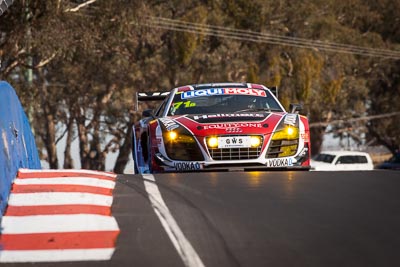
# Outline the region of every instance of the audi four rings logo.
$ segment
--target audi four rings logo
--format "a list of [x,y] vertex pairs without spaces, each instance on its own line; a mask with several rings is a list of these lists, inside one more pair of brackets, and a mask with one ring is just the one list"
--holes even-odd
[[228,127],[230,128],[226,128],[226,132],[231,133],[239,133],[243,131],[241,128],[240,128]]

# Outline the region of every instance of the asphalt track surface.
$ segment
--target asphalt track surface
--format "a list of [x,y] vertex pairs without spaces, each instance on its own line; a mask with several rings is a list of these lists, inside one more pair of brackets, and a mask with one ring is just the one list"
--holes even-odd
[[[121,231],[117,241],[115,253],[110,261],[93,262],[33,263],[0,264],[12,266],[219,266],[336,266],[400,266],[400,172],[394,171],[375,170],[360,172],[216,172],[202,173],[156,174],[152,177],[144,177],[140,175],[118,175],[112,210]],[[187,260],[185,253],[187,246],[193,249],[200,262]],[[175,226],[189,244],[177,244],[173,240],[176,236],[179,242],[179,234]],[[154,187],[158,191],[162,200],[152,197]],[[156,205],[163,201],[167,209]],[[171,219],[177,224],[171,228]],[[154,182],[147,178],[154,178]]]

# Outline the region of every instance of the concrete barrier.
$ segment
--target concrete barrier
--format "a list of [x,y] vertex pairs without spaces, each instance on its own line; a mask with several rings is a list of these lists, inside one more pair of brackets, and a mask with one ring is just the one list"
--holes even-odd
[[19,168],[41,169],[40,161],[35,141],[28,119],[14,90],[9,83],[0,80],[0,219],[6,208],[11,185],[17,174]]

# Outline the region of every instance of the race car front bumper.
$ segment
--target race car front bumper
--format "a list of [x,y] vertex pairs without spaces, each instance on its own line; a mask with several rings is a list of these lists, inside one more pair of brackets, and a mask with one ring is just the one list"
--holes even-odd
[[160,153],[156,153],[155,157],[157,164],[167,172],[188,172],[211,171],[252,171],[256,170],[265,171],[294,170],[309,170],[310,166],[306,165],[302,165],[303,160],[293,157],[279,158],[267,159],[262,162],[258,159],[252,160],[218,161],[209,162],[203,161],[172,161],[166,158]]

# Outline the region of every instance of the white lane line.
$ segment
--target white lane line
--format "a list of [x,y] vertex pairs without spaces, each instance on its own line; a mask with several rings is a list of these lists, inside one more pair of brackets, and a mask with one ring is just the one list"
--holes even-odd
[[113,197],[112,196],[97,194],[87,193],[73,192],[69,193],[59,192],[44,192],[42,193],[31,193],[15,194],[11,194],[7,205],[18,206],[27,206],[50,205],[72,205],[76,204],[89,205],[112,206]]
[[160,221],[184,263],[188,267],[203,267],[204,265],[197,253],[192,246],[185,236],[180,228],[166,205],[156,184],[154,176],[151,174],[143,174],[144,184],[153,208]]
[[15,262],[51,262],[74,261],[88,261],[105,260],[109,260],[113,254],[115,249],[113,248],[106,248],[102,249],[67,249],[45,250],[6,250],[0,251],[0,263]]
[[114,217],[100,215],[86,214],[74,214],[72,215],[44,215],[22,216],[6,216],[2,217],[2,234],[13,234],[52,233],[73,232],[96,231],[119,231],[118,225]]
[[82,177],[69,177],[67,178],[54,178],[50,179],[50,178],[45,179],[41,178],[30,178],[18,179],[18,178],[14,180],[14,183],[18,185],[39,185],[43,184],[50,185],[58,185],[62,184],[71,185],[82,185],[93,186],[112,189],[115,187],[115,182],[113,181],[106,180],[94,178]]

